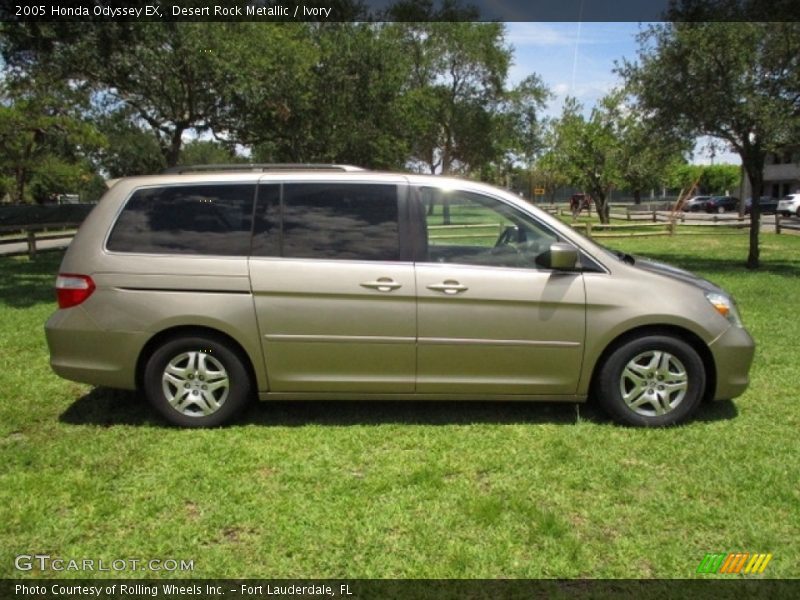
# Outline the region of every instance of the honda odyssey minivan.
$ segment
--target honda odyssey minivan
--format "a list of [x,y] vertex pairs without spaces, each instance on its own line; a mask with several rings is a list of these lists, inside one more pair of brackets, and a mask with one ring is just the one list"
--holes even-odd
[[64,258],[56,282],[59,307],[45,325],[53,370],[64,378],[96,385],[140,391],[170,423],[191,427],[215,426],[229,421],[254,396],[262,399],[425,400],[542,400],[574,402],[596,399],[615,420],[630,425],[663,426],[686,421],[702,401],[734,398],[746,389],[755,344],[743,326],[733,300],[723,289],[680,269],[603,249],[563,223],[504,190],[471,181],[445,177],[373,172],[335,165],[249,166],[179,169],[160,175],[116,180],[80,228]]

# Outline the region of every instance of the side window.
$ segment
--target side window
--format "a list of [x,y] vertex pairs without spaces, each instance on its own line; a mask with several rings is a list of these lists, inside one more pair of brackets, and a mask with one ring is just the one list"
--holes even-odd
[[281,235],[282,256],[294,258],[309,258],[380,261],[395,261],[400,259],[400,251],[398,221],[398,190],[396,185],[345,183],[284,184],[281,208],[283,225]]
[[108,250],[124,252],[244,256],[249,253],[255,185],[180,185],[138,190],[129,198],[111,232],[107,244]]
[[280,224],[280,199],[281,185],[277,183],[260,184],[258,190],[258,197],[254,214],[254,220],[252,250],[253,256],[280,256],[280,241],[281,237]]
[[550,245],[558,240],[557,236],[534,219],[497,199],[479,194],[429,187],[419,188],[419,197],[427,231],[427,262],[537,269],[536,257],[549,250]]

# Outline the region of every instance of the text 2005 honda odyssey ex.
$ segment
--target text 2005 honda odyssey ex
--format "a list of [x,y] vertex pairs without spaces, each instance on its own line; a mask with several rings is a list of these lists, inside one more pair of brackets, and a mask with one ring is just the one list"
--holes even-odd
[[65,255],[56,284],[60,309],[45,324],[53,369],[62,377],[98,385],[141,390],[166,419],[182,426],[214,426],[227,421],[256,393],[262,399],[467,399],[583,401],[594,396],[618,422],[659,427],[686,420],[704,399],[729,399],[744,392],[755,347],[729,294],[712,284],[673,267],[606,251],[553,218],[504,191],[474,182],[430,176],[375,173],[349,167],[271,168],[199,170],[120,180],[114,184],[83,224]]

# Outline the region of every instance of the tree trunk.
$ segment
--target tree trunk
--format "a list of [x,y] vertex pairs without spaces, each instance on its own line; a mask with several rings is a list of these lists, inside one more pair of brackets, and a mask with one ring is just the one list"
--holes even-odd
[[24,198],[25,178],[26,173],[24,168],[21,165],[16,168],[15,186],[14,199],[13,197],[14,202],[18,203],[22,203]]
[[637,206],[641,204],[641,190],[637,189],[635,190],[634,191],[634,202]]
[[609,207],[607,203],[607,197],[604,190],[600,189],[592,190],[592,196],[595,206],[596,212],[602,224],[609,224]]
[[749,241],[749,249],[746,266],[750,269],[757,269],[760,265],[759,235],[760,227],[760,199],[763,194],[763,167],[764,161],[763,156],[760,161],[752,158],[746,162],[742,156],[744,166],[750,180],[751,188],[751,219]]
[[605,195],[600,196],[595,196],[594,198],[596,210],[601,223],[606,224],[609,222],[609,212],[607,203]]
[[182,134],[185,129],[184,127],[176,126],[176,127],[172,134],[169,147],[165,149],[165,158],[168,169],[170,167],[178,166],[182,144]]

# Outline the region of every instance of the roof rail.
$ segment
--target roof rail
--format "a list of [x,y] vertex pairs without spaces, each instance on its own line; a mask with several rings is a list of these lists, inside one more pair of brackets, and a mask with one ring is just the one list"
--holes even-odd
[[358,167],[349,165],[306,163],[269,163],[253,164],[244,163],[240,164],[213,164],[178,166],[168,168],[162,171],[162,174],[178,174],[202,172],[225,171],[256,171],[254,172],[309,170],[353,172],[365,171],[365,169]]

